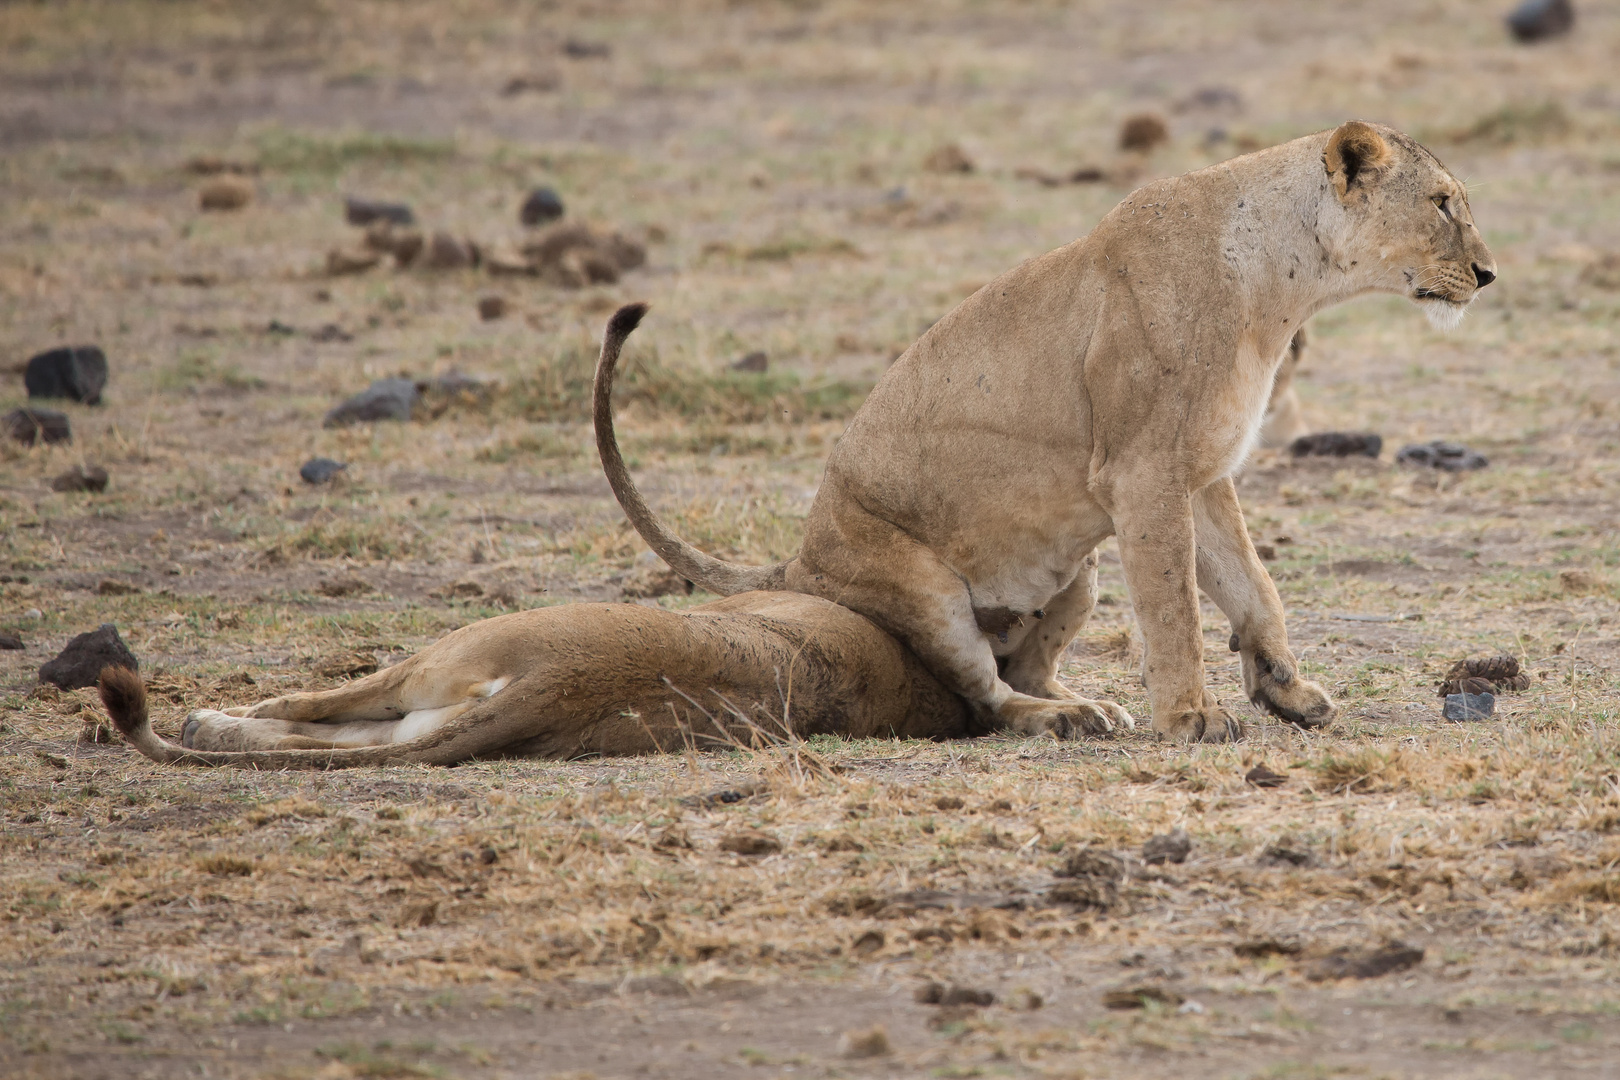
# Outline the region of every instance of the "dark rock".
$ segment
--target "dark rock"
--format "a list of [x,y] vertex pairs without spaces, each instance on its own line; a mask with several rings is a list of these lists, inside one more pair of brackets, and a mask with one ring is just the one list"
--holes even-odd
[[1425,444],[1413,444],[1405,446],[1397,453],[1395,460],[1399,464],[1430,467],[1452,472],[1484,469],[1489,463],[1487,458],[1463,445],[1443,440],[1436,440]]
[[1376,433],[1322,432],[1301,436],[1290,443],[1290,451],[1293,457],[1320,456],[1340,457],[1357,456],[1379,457],[1382,446],[1382,437]]
[[477,308],[481,319],[485,321],[497,320],[505,316],[508,310],[508,301],[500,295],[485,295],[478,300]]
[[1571,0],[1526,0],[1506,17],[1507,26],[1516,40],[1525,43],[1535,42],[1570,32],[1574,23],[1574,10]]
[[108,381],[108,365],[104,352],[93,344],[52,349],[34,356],[28,361],[25,374],[25,384],[29,398],[65,398],[91,405],[100,404],[102,391]]
[[1281,955],[1294,956],[1303,951],[1303,945],[1297,941],[1266,938],[1246,941],[1234,945],[1233,950],[1237,956],[1250,959],[1261,959],[1272,956]]
[[1142,113],[1128,117],[1122,124],[1119,137],[1120,148],[1125,151],[1148,152],[1169,140],[1169,129],[1164,119],[1155,113]]
[[1340,949],[1309,966],[1305,975],[1314,982],[1347,978],[1373,978],[1415,966],[1423,960],[1425,952],[1422,948],[1410,947],[1399,941],[1393,941],[1376,950]]
[[1262,788],[1273,788],[1283,786],[1287,781],[1287,775],[1274,772],[1262,764],[1253,767],[1245,775],[1244,780],[1251,785]]
[[545,230],[523,246],[523,255],[536,274],[551,284],[574,288],[617,281],[621,273],[643,265],[647,259],[644,245],[619,233],[601,233],[579,223],[559,223]]
[[310,333],[311,340],[318,343],[347,342],[353,340],[353,335],[335,323],[327,323]]
[[500,93],[502,97],[511,97],[526,93],[543,93],[557,90],[561,85],[561,78],[556,72],[546,71],[538,71],[511,77],[501,88]]
[[406,204],[381,201],[350,196],[344,198],[346,220],[350,225],[364,226],[380,220],[407,226],[414,224],[415,218],[411,208]]
[[329,481],[340,472],[348,467],[347,463],[341,463],[331,459],[322,457],[318,457],[309,460],[300,467],[299,474],[303,481],[310,484],[321,484]]
[[376,381],[365,390],[330,410],[323,421],[325,427],[344,426],[357,423],[385,420],[408,421],[420,395],[416,382],[405,378],[389,378]]
[[1455,721],[1475,721],[1489,718],[1494,712],[1496,697],[1491,693],[1454,693],[1446,696],[1443,708],[1444,719]]
[[12,633],[0,632],[0,650],[23,650],[25,645],[20,636]]
[[565,212],[564,204],[557,192],[549,187],[541,186],[532,190],[521,205],[519,216],[522,224],[531,227],[550,223],[562,217]]
[[1189,835],[1182,829],[1176,829],[1168,833],[1151,837],[1144,846],[1142,856],[1144,862],[1150,865],[1162,865],[1168,863],[1180,864],[1184,862],[1190,853],[1192,845]]
[[756,350],[748,353],[730,365],[730,369],[737,372],[756,373],[765,373],[768,369],[768,355],[764,351]]
[[1291,840],[1283,839],[1271,844],[1263,851],[1259,861],[1262,866],[1277,867],[1287,866],[1300,867],[1311,867],[1317,865],[1317,859],[1312,852]]
[[59,492],[102,492],[108,487],[109,475],[104,468],[97,466],[86,467],[77,465],[52,479],[51,486],[53,490]]
[[278,319],[272,319],[268,324],[266,330],[266,334],[277,336],[292,336],[297,334],[297,329],[292,325],[285,323]]
[[68,417],[60,412],[43,409],[17,408],[0,418],[0,428],[13,439],[26,445],[34,445],[42,441],[47,444],[72,441],[71,429]]
[[67,691],[96,685],[103,668],[116,665],[138,671],[138,661],[111,623],[106,623],[94,630],[77,636],[70,640],[59,655],[40,667],[38,677],[40,682],[53,684]]
[[605,43],[584,41],[580,39],[569,38],[563,43],[562,50],[565,55],[574,59],[605,59],[611,55],[611,47]]

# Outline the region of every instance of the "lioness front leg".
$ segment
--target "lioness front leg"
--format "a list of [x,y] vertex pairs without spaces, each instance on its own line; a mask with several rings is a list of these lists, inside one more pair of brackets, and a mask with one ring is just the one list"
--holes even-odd
[[1286,721],[1302,727],[1326,726],[1334,716],[1335,705],[1319,685],[1299,677],[1297,660],[1289,647],[1283,609],[1276,588],[1253,548],[1231,478],[1225,478],[1208,485],[1193,497],[1197,551],[1197,579],[1199,585],[1229,618],[1233,629],[1233,649],[1241,652],[1244,688],[1253,704]]
[[1225,742],[1243,738],[1245,725],[1219,704],[1204,686],[1202,623],[1197,599],[1192,498],[1184,491],[1167,491],[1122,482],[1115,490],[1130,492],[1128,498],[1112,509],[1123,568],[1144,642],[1144,675],[1152,704],[1153,730],[1166,737],[1182,741]]

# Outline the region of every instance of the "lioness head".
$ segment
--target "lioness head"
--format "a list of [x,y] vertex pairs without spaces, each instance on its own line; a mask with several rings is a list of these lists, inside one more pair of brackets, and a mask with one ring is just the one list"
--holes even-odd
[[1434,325],[1445,328],[1457,325],[1478,291],[1496,278],[1496,262],[1473,223],[1464,185],[1429,151],[1409,137],[1388,127],[1350,120],[1331,133],[1321,158],[1332,188],[1350,216],[1357,239],[1372,246],[1382,265],[1374,289],[1404,294],[1419,304]]

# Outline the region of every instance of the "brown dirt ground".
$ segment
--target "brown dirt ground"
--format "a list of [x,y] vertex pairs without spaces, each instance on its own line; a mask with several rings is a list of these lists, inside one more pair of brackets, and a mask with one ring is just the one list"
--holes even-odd
[[[22,1077],[672,1076],[1620,1076],[1620,644],[1613,593],[1620,456],[1618,15],[1581,4],[1577,34],[1533,48],[1509,43],[1493,6],[1449,0],[1347,4],[899,3],[207,3],[0,4],[0,363],[61,343],[100,342],[113,362],[105,406],[71,406],[72,446],[0,450],[0,623],[28,645],[0,656],[0,1074]],[[632,464],[661,507],[709,549],[757,561],[791,552],[825,453],[866,387],[917,332],[998,271],[1081,234],[1131,186],[1351,117],[1382,119],[1419,134],[1463,177],[1502,272],[1460,332],[1440,336],[1402,301],[1368,299],[1320,316],[1299,386],[1314,427],[1382,432],[1383,459],[1341,463],[1258,455],[1240,490],[1285,600],[1302,661],[1345,705],[1333,731],[1307,737],[1265,722],[1238,748],[1161,747],[1146,732],[1092,743],[839,744],[656,760],[496,764],[313,777],[159,770],[119,746],[78,741],[98,715],[88,693],[34,696],[35,670],[73,634],[113,620],[142,659],[169,731],[186,708],[309,687],[315,657],[357,648],[391,661],[465,622],[519,606],[618,597],[642,554],[597,473],[577,379],[608,311],[631,298],[655,303],[632,351],[646,388],[623,418]],[[496,245],[521,239],[515,207],[534,183],[553,184],[577,214],[649,241],[650,262],[618,283],[574,291],[471,271],[325,276],[325,251],[357,238],[340,220],[345,192],[409,200],[424,221]],[[498,379],[500,391],[410,423],[322,430],[324,410],[377,377],[455,370]],[[1145,715],[1130,605],[1109,547],[1102,604],[1064,675]],[[1521,656],[1535,680],[1485,724],[1442,724],[1432,686],[1454,658],[1502,652]],[[1055,870],[1088,845],[1124,855],[1127,876],[1101,908],[1057,901]],[[236,213],[200,213],[189,160],[204,153],[254,166],[255,202]],[[1422,964],[1376,978],[1312,981],[1323,957],[1389,940],[1424,948]],[[1394,466],[1396,446],[1446,436],[1492,457],[1479,474],[1439,477]],[[1114,149],[1120,120],[1143,109],[1167,116],[1172,140],[1140,161]],[[1211,681],[1221,698],[1242,702],[1223,618],[1206,608]],[[1147,838],[1179,825],[1194,841],[1186,864],[1148,867],[1136,857]],[[919,1005],[912,992],[931,979],[994,992],[987,1008]],[[105,495],[53,494],[49,479],[77,462],[110,469]],[[721,837],[745,825],[775,834],[782,852],[751,858],[719,851]],[[1144,985],[1191,1003],[1112,1012],[1103,995]],[[317,453],[352,462],[336,485],[308,489],[295,470]],[[1102,167],[1106,182],[1045,188],[1017,173]],[[841,1035],[883,1024],[889,1054],[842,1057]],[[764,775],[767,794],[719,806],[692,797]],[[724,365],[755,348],[770,354],[771,375],[729,378]],[[978,167],[933,174],[923,160],[954,141]],[[1241,781],[1260,762],[1290,777],[1270,791]],[[502,293],[514,313],[482,323],[475,300]],[[0,410],[24,400],[20,376],[6,374]],[[795,767],[808,758],[842,767],[822,780]]]

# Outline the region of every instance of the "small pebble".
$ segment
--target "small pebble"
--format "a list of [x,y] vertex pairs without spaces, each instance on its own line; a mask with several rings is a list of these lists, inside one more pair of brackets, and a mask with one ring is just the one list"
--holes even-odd
[[1435,440],[1428,443],[1406,445],[1398,452],[1395,459],[1397,464],[1425,466],[1452,472],[1477,470],[1487,467],[1489,463],[1485,456],[1462,445],[1443,440]]
[[253,183],[243,176],[228,173],[217,175],[206,182],[199,188],[199,205],[203,211],[234,211],[246,207],[253,200],[254,188]]
[[1530,43],[1567,33],[1573,28],[1575,14],[1571,0],[1526,0],[1506,17],[1507,26],[1516,40],[1523,43]]
[[67,416],[61,412],[45,409],[17,408],[0,417],[0,429],[16,441],[30,446],[42,442],[47,444],[72,441],[71,426]]
[[415,220],[411,207],[402,203],[396,203],[351,196],[346,196],[344,200],[346,221],[351,225],[362,226],[381,220],[407,226],[414,224]]
[[730,370],[747,373],[765,373],[768,369],[768,354],[763,351],[757,350],[748,353],[730,365]]
[[839,1041],[838,1050],[840,1056],[847,1059],[866,1059],[888,1055],[892,1052],[890,1043],[884,1027],[878,1024],[870,1029],[844,1032]]
[[532,227],[547,224],[562,217],[565,212],[565,207],[558,193],[550,187],[541,186],[531,191],[521,205],[519,215],[521,224]]
[[1493,714],[1496,700],[1495,695],[1490,693],[1471,694],[1467,693],[1459,693],[1445,696],[1443,715],[1445,719],[1455,721],[1473,721],[1487,719]]
[[25,610],[23,614],[24,618],[34,621],[43,619],[43,612],[37,608],[31,608]]
[[485,295],[478,300],[478,311],[482,320],[487,321],[497,320],[505,316],[508,310],[508,303],[504,297],[497,295]]
[[339,473],[348,467],[347,463],[341,463],[331,459],[322,457],[317,457],[308,461],[301,466],[299,474],[303,481],[312,485],[326,483]]
[[97,466],[76,466],[56,476],[51,483],[52,490],[59,492],[102,492],[107,488],[110,476],[104,468]]
[[1168,125],[1162,117],[1154,113],[1142,113],[1128,117],[1122,124],[1119,137],[1120,148],[1126,151],[1147,152],[1168,141],[1169,137]]
[[1192,845],[1189,835],[1182,829],[1175,829],[1169,833],[1154,836],[1147,841],[1143,849],[1143,861],[1149,865],[1162,865],[1168,863],[1180,864],[1184,862],[1190,853]]
[[8,650],[12,651],[25,649],[25,645],[20,636],[12,633],[0,632],[0,650]]

